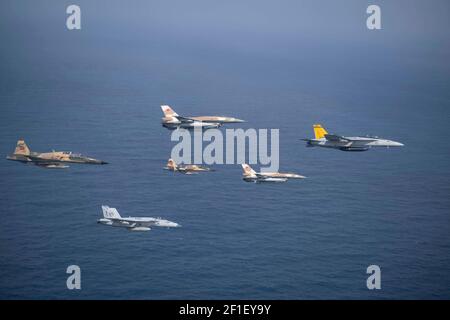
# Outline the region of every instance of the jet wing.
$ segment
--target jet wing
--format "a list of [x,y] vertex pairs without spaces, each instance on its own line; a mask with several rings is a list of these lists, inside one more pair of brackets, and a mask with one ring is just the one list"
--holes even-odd
[[350,142],[353,141],[347,138],[342,136],[329,134],[325,134],[325,138],[330,141],[337,142]]
[[50,159],[44,158],[37,156],[30,155],[26,155],[27,158],[33,162],[37,162],[47,164],[59,164],[65,161],[62,161],[58,159]]
[[35,165],[40,167],[47,168],[67,168],[68,166],[63,164],[65,163],[64,162],[56,159],[46,159],[35,156],[29,155],[25,156],[26,160]]
[[199,121],[194,119],[180,116],[176,116],[176,117],[180,122],[184,123],[188,123],[199,122]]
[[285,178],[278,177],[262,176],[257,176],[257,178],[256,182],[285,182],[289,179]]
[[44,162],[38,161],[40,162],[31,162],[35,165],[39,167],[46,168],[58,168],[62,169],[67,168],[70,166],[63,164],[65,163],[59,162]]
[[113,220],[126,222],[130,223],[130,226],[133,227],[138,227],[142,226],[143,227],[147,227],[149,226],[154,222],[150,220],[143,220],[132,218],[107,218]]
[[[32,161],[45,161],[45,159],[43,159],[37,156],[30,155],[26,155],[25,157]],[[47,161],[50,161],[50,159],[47,159]]]

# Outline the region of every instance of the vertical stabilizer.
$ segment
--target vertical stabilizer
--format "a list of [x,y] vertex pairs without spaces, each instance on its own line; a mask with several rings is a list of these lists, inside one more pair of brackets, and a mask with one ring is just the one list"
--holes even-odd
[[243,171],[243,175],[246,176],[256,176],[256,172],[247,164],[242,164]]
[[175,171],[177,169],[177,165],[173,159],[169,159],[167,163],[167,168],[170,170]]
[[19,155],[29,155],[30,153],[30,151],[24,140],[25,139],[19,139],[17,142],[16,148],[15,149],[14,154]]
[[117,219],[121,218],[121,217],[116,208],[111,208],[108,206],[102,205],[102,209],[104,218],[111,219]]
[[168,105],[162,105],[161,108],[166,118],[167,117],[175,117],[180,116]]
[[315,137],[315,139],[320,139],[324,138],[327,133],[328,135],[328,133],[320,124],[317,124],[313,125]]

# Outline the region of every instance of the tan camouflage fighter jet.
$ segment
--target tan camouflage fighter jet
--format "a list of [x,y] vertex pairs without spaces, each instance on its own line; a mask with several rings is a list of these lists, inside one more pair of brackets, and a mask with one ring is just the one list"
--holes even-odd
[[190,165],[178,166],[173,159],[169,159],[167,165],[164,169],[175,172],[177,172],[190,175],[191,174],[195,174],[199,172],[213,171],[210,168],[196,165]]
[[225,123],[240,123],[245,121],[243,120],[231,117],[217,116],[204,116],[186,117],[178,115],[170,106],[166,105],[162,105],[161,108],[165,116],[162,119],[162,125],[167,128],[170,129],[184,128],[187,129],[200,128],[205,129],[216,128],[220,126]]
[[256,172],[247,164],[242,164],[243,172],[243,180],[247,182],[261,183],[264,182],[285,182],[289,179],[303,179],[307,177],[293,173],[266,172]]
[[7,160],[18,161],[24,163],[29,163],[34,164],[41,167],[48,168],[66,168],[68,167],[67,163],[90,164],[107,164],[107,162],[91,158],[70,152],[62,151],[55,151],[44,153],[30,151],[30,150],[23,139],[19,139],[16,146],[14,153],[11,155],[7,156]]

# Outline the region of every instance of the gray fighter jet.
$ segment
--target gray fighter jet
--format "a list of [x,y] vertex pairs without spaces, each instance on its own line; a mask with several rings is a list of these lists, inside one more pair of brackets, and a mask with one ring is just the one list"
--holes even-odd
[[354,137],[342,136],[333,134],[329,134],[320,124],[316,124],[313,126],[315,135],[315,139],[301,139],[307,142],[307,147],[312,147],[316,146],[321,147],[338,149],[344,151],[366,151],[373,147],[396,147],[405,146],[402,143],[390,140],[378,138],[379,137]]
[[145,217],[121,217],[119,213],[116,208],[112,208],[102,204],[103,218],[99,219],[98,223],[111,226],[120,227],[124,227],[131,231],[150,231],[152,226],[169,228],[176,227],[180,227],[180,225],[174,222],[159,218]]
[[54,168],[59,169],[68,167],[67,163],[90,164],[107,164],[107,162],[91,158],[70,152],[64,151],[55,151],[44,153],[34,152],[30,150],[23,139],[19,139],[16,146],[14,153],[11,155],[7,156],[7,160],[18,161],[24,163],[29,163],[34,164],[41,167],[48,168]]

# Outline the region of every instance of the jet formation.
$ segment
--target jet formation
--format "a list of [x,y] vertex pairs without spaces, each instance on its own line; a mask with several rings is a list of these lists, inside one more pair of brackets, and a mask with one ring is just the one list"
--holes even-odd
[[152,229],[149,227],[164,227],[168,228],[179,227],[181,226],[179,224],[171,221],[160,218],[144,217],[121,217],[119,213],[116,208],[112,208],[102,204],[103,218],[99,219],[98,223],[110,226],[127,228],[130,231],[148,231]]
[[319,124],[313,125],[315,137],[314,139],[301,139],[306,142],[306,147],[318,147],[331,148],[338,149],[342,151],[366,151],[373,147],[400,147],[405,145],[402,143],[390,140],[380,138],[376,137],[353,137],[330,134]]
[[209,168],[204,166],[194,165],[187,165],[181,166],[177,165],[175,161],[173,159],[169,159],[165,168],[164,169],[175,172],[177,172],[189,175],[191,174],[195,174],[199,172],[202,172],[213,171]]
[[187,117],[181,116],[174,111],[170,106],[166,105],[162,105],[161,108],[165,116],[162,119],[162,125],[167,128],[172,130],[180,128],[189,129],[199,128],[204,129],[217,128],[226,123],[241,123],[245,121],[243,120],[231,117],[217,116],[203,116]]
[[292,173],[268,172],[256,172],[247,164],[242,164],[243,172],[243,180],[247,182],[261,183],[264,182],[285,182],[290,179],[303,179],[307,177],[298,174]]
[[7,156],[7,160],[18,161],[24,163],[29,163],[45,168],[65,168],[69,167],[66,163],[87,164],[107,164],[107,162],[84,156],[70,152],[64,151],[55,151],[42,153],[36,152],[31,151],[23,139],[19,139],[16,146],[14,153],[11,155]]
[[[31,151],[22,138],[18,140],[13,154],[6,156],[8,160],[32,164],[45,168],[67,168],[69,163],[84,164],[107,164],[107,162],[100,160],[65,151],[37,152]],[[303,139],[308,147],[320,147],[338,149],[344,151],[366,151],[373,147],[397,147],[404,146],[402,143],[376,137],[355,137],[330,134],[319,124],[313,125],[315,139]],[[102,204],[103,218],[98,219],[98,224],[125,228],[130,231],[149,231],[153,227],[165,227],[169,228],[180,227],[178,223],[160,218],[146,217],[122,217],[116,209]],[[244,122],[243,120],[231,117],[215,116],[206,116],[186,117],[178,115],[169,105],[162,105],[161,108],[164,114],[162,125],[169,129],[185,128],[190,129],[199,128],[204,129],[217,128],[223,124]],[[256,183],[285,182],[291,179],[303,179],[307,177],[294,173],[270,172],[256,172],[247,163],[242,164],[244,181]],[[212,171],[209,167],[197,165],[177,165],[173,159],[168,159],[165,169],[188,175],[204,172]]]

